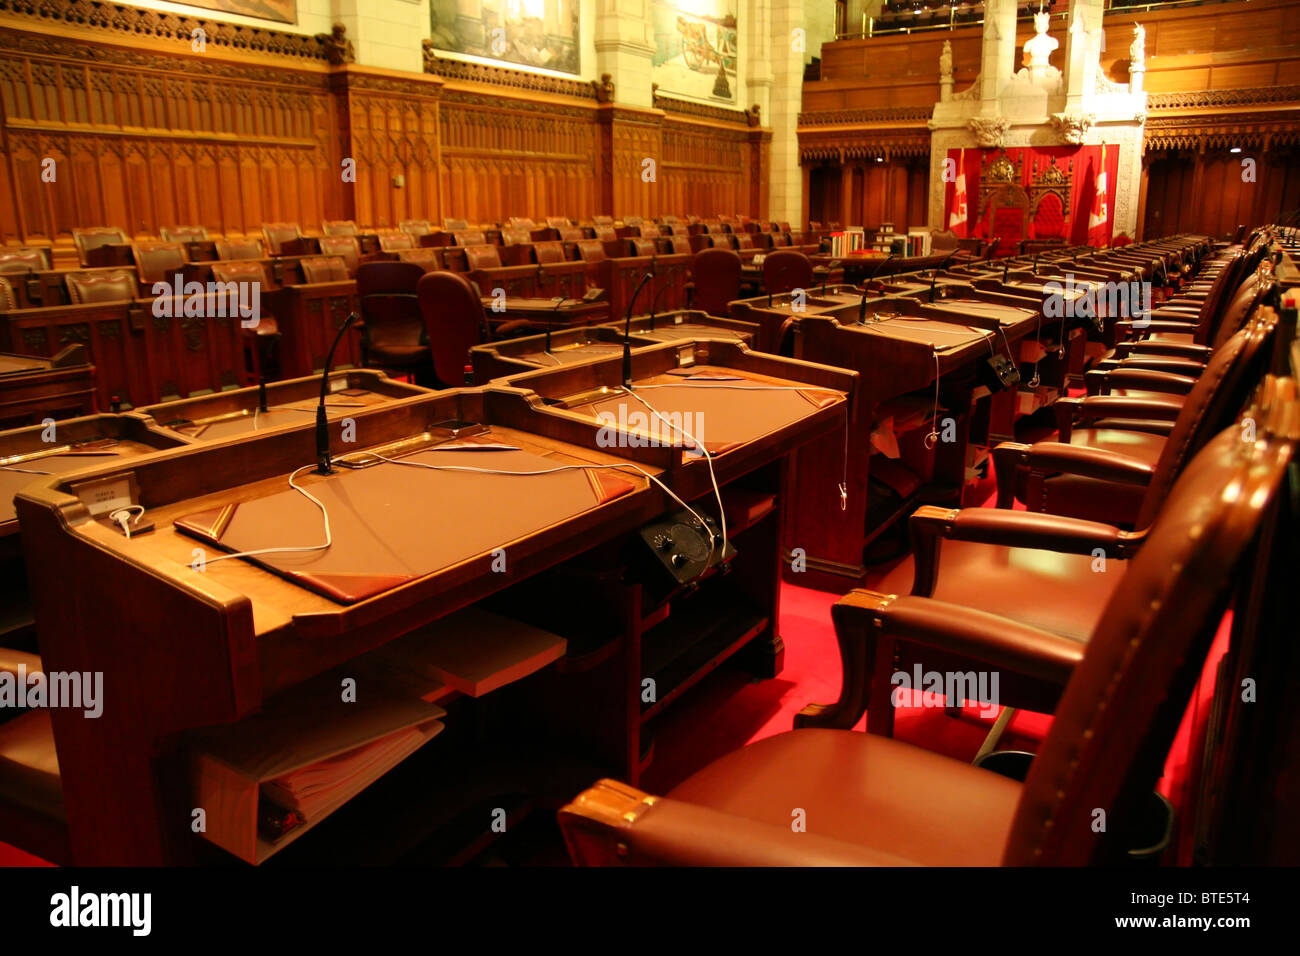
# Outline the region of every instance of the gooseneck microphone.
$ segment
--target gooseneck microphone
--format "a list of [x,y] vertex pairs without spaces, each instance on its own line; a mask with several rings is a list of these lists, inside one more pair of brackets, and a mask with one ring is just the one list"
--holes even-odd
[[955,255],[954,252],[939,262],[935,267],[932,273],[929,295],[929,300],[932,304],[935,301],[937,277],[939,272],[945,269]]
[[859,311],[858,320],[859,324],[863,324],[865,320],[866,305],[871,289],[871,284],[884,266],[894,257],[892,250],[884,259],[877,263],[875,268],[867,279],[863,286],[863,294],[859,306]]
[[545,354],[550,354],[551,350],[551,335],[556,315],[561,307],[568,299],[562,295],[557,297],[551,314],[548,318],[544,331],[545,336],[544,349]]
[[265,414],[268,410],[268,399],[266,382],[264,369],[259,372],[258,395],[258,411]]
[[623,355],[623,383],[625,387],[631,387],[632,369],[632,361],[630,339],[630,324],[636,301],[641,291],[654,275],[653,268],[645,273],[629,301],[625,315],[625,331]]
[[328,423],[325,403],[335,351],[353,322],[359,318],[355,311],[349,314],[340,328],[329,350],[322,373],[320,397],[316,415],[315,431],[317,459],[316,473],[322,475],[333,474],[329,444]]
[[652,299],[649,315],[649,327],[648,331],[653,332],[655,328],[655,322],[658,303],[663,293],[673,286],[671,282],[665,282],[654,295]]
[[1002,280],[1002,284],[1006,284],[1008,280],[1009,262],[1009,258],[1004,260],[1004,266]]

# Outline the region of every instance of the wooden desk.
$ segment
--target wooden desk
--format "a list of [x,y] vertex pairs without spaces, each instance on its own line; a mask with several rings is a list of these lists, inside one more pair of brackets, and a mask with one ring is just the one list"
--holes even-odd
[[[603,322],[609,319],[610,304],[604,301],[588,302],[581,300],[567,300],[558,304],[555,299],[539,298],[507,297],[503,300],[485,295],[482,300],[487,320],[494,329],[508,322],[525,321],[532,326],[540,328],[564,329]],[[503,303],[505,308],[497,309]]]
[[[330,476],[298,475],[303,487],[330,503],[335,547],[318,554],[214,561],[224,547],[246,547],[248,533],[275,545],[299,544],[321,532],[319,512],[287,490],[287,475],[316,458],[311,427],[219,440],[96,470],[99,477],[131,476],[156,531],[128,538],[94,518],[58,475],[23,490],[16,505],[31,542],[31,576],[47,669],[103,671],[106,707],[97,721],[65,709],[53,713],[74,860],[117,864],[190,861],[203,844],[192,831],[183,743],[187,730],[237,722],[298,685],[452,612],[496,595],[521,614],[558,618],[550,630],[571,636],[570,653],[532,687],[544,718],[512,725],[514,734],[574,732],[615,771],[635,776],[643,765],[640,728],[723,657],[756,643],[768,647],[774,634],[780,500],[769,493],[733,528],[739,548],[732,573],[701,579],[697,588],[668,589],[639,562],[652,555],[633,531],[675,506],[628,462],[659,476],[686,499],[712,487],[706,468],[677,447],[643,446],[618,428],[605,433],[585,410],[548,408],[543,396],[514,384],[404,398],[356,413],[357,445],[343,446],[338,420],[329,425],[334,450],[382,449],[418,437],[423,443],[384,454],[430,457],[458,455],[433,443],[501,442],[520,451],[470,453],[478,466],[515,470],[514,457],[541,456],[549,466],[584,463],[611,467],[545,476],[470,476],[386,464]],[[779,480],[780,459],[792,446],[842,424],[844,396],[820,392],[801,418],[749,416],[756,438],[715,455],[719,482]],[[763,357],[720,342],[646,347],[636,355],[639,380],[684,367],[708,350],[710,363],[745,367],[745,377],[773,379],[781,372],[810,391],[821,381],[851,385],[852,375]],[[674,625],[679,631],[711,614],[708,633],[725,645],[682,676],[683,657],[664,658],[674,635],[652,629],[655,621],[673,622],[671,606],[710,601]],[[642,711],[640,669],[644,661],[664,684],[657,704]],[[534,379],[543,390],[579,385],[598,366],[581,366],[575,379]],[[437,431],[434,422],[478,422],[487,432]],[[222,547],[174,527],[188,515],[187,527],[212,529]],[[619,623],[583,645],[584,628],[608,620]],[[735,487],[736,501],[754,501],[758,484]],[[582,572],[587,565],[614,576],[599,584]],[[202,573],[193,569],[196,547],[209,558]],[[566,474],[562,489],[538,492]],[[214,524],[201,516],[234,514]]]
[[190,443],[185,437],[165,434],[141,419],[127,415],[95,415],[59,421],[52,426],[37,425],[0,431],[0,646],[19,646],[34,641],[34,619],[13,496],[26,485],[52,475],[69,475],[79,471],[133,459],[163,449],[180,447]]
[[[587,362],[622,354],[624,334],[612,323],[608,325],[581,327],[556,331],[551,334],[549,350],[545,334],[533,335],[484,343],[470,349],[470,357],[476,385],[483,385],[500,378],[534,369]],[[655,344],[655,339],[635,334],[630,340],[633,349]]]
[[[861,584],[865,577],[864,548],[885,529],[923,503],[959,505],[970,467],[978,464],[987,446],[1009,432],[1019,409],[1017,389],[992,390],[979,374],[980,366],[993,354],[1007,356],[1026,369],[1032,360],[1042,382],[1061,391],[1067,365],[1038,347],[1026,353],[1021,345],[1034,346],[1040,325],[1041,303],[1035,298],[1002,297],[1004,301],[977,298],[996,295],[954,287],[963,298],[929,302],[909,295],[869,299],[866,325],[858,324],[858,304],[801,315],[793,342],[796,357],[859,371],[861,384],[854,395],[847,446],[843,437],[822,439],[796,452],[792,494],[803,506],[789,513],[784,539],[788,549],[801,548],[807,571],[785,571],[792,582],[839,592]],[[872,496],[868,481],[872,474],[873,431],[882,427],[882,441],[894,435],[903,461],[918,479],[918,486],[890,509]],[[822,476],[847,468],[846,497],[842,502]],[[951,427],[932,426],[936,375],[939,379],[939,418],[951,418]],[[923,437],[933,427],[951,437],[926,448]]]
[[[313,423],[319,401],[321,380],[318,375],[270,383],[266,387],[267,411],[259,411],[260,388],[252,387],[138,408],[135,413],[148,417],[165,432],[204,442]],[[391,379],[379,371],[364,369],[331,372],[326,401],[327,414],[331,420],[351,417],[361,410],[376,407],[398,399],[429,394],[428,389]]]
[[75,344],[64,348],[52,358],[14,354],[0,352],[0,424],[26,424],[46,418],[60,418],[87,414],[95,410],[94,368],[88,364],[86,350],[83,345]]

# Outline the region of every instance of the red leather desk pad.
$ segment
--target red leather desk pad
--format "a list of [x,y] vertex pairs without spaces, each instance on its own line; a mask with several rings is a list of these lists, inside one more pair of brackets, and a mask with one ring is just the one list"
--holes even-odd
[[[255,405],[229,418],[216,415],[215,420],[172,425],[165,422],[166,413],[159,409],[155,416],[168,429],[192,438],[214,440],[282,427],[313,424],[319,399],[312,398],[269,406],[267,412],[260,412]],[[326,405],[328,418],[333,420],[391,400],[386,396],[367,391],[362,394],[345,396],[340,393],[327,397]]]
[[0,376],[14,375],[50,370],[50,361],[37,357],[6,354],[0,354]]
[[[689,370],[689,375],[667,373],[634,382],[633,387],[649,405],[669,419],[691,430],[687,423],[702,423],[700,439],[710,453],[717,454],[772,433],[844,398],[842,393],[754,375],[723,367],[697,366]],[[626,395],[617,395],[571,409],[595,416],[608,412],[616,422],[636,421],[629,417],[637,413],[652,420],[650,427],[662,442],[685,441],[683,436],[654,417],[641,401]]]
[[994,349],[1001,347],[1000,337],[995,331],[970,328],[955,321],[951,323],[923,317],[883,314],[879,321],[873,321],[870,312],[865,325],[850,324],[847,328],[917,343],[936,351],[944,351],[965,346],[983,339],[995,339]]
[[925,303],[928,308],[952,313],[956,316],[977,316],[997,319],[1002,325],[1012,325],[1039,314],[1038,310],[1034,308],[1011,306],[977,300],[957,298],[953,299],[940,299],[932,303]]
[[[59,475],[85,469],[97,468],[118,459],[127,459],[154,452],[155,448],[129,440],[118,440],[100,450],[74,451],[15,463],[11,466],[0,466],[0,523],[14,520],[16,516],[13,501],[14,495],[24,487],[41,479],[46,475]],[[31,448],[21,452],[0,450],[0,459],[13,455],[35,452],[40,448]]]
[[[328,509],[333,545],[327,550],[254,556],[246,559],[340,603],[353,603],[501,547],[634,490],[634,481],[612,469],[567,471],[548,475],[492,475],[432,470],[387,463],[358,470],[339,469],[337,474],[314,481],[305,473],[295,479]],[[277,493],[176,518],[176,528],[228,551],[241,552],[267,548],[317,545],[325,541],[321,510],[295,490],[288,488]],[[403,456],[403,461],[519,472],[538,471],[557,467],[565,462],[526,451],[439,451],[434,449]]]
[[674,324],[670,322],[656,323],[654,330],[649,329],[647,322],[642,328],[633,330],[639,335],[654,335],[664,340],[708,338],[742,341],[750,337],[744,333],[728,328],[695,323]]
[[[554,346],[551,351],[535,350],[513,354],[509,357],[541,367],[552,367],[602,359],[622,353],[623,347],[622,343],[589,342],[576,346]],[[643,342],[634,342],[633,347],[640,347]]]

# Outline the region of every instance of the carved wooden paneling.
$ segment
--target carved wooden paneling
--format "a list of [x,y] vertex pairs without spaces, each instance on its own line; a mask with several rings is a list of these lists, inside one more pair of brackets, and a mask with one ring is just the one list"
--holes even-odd
[[222,62],[215,56],[142,51],[0,28],[0,102],[8,151],[3,171],[4,204],[14,212],[0,223],[4,241],[67,241],[72,227],[96,224],[117,225],[136,235],[155,235],[162,224],[199,223],[221,233],[257,230],[264,218],[311,223],[341,214],[342,189],[322,189],[326,173],[338,169],[332,150],[335,109],[324,67],[296,69]]
[[[265,29],[227,27],[192,18],[89,0],[30,4],[0,1],[0,242],[52,244],[61,263],[69,260],[72,228],[111,224],[139,237],[154,235],[165,225],[202,224],[215,234],[257,233],[264,222],[289,221],[313,231],[323,219],[353,219],[366,228],[394,228],[402,219],[455,217],[491,223],[509,217],[747,213],[759,216],[765,201],[766,140],[755,115],[657,99],[655,110],[616,108],[594,84],[555,80],[526,73],[455,65],[408,77],[332,63],[322,40]],[[195,54],[186,39],[197,24],[208,30],[209,50]],[[644,178],[646,158],[656,163],[653,179]]]

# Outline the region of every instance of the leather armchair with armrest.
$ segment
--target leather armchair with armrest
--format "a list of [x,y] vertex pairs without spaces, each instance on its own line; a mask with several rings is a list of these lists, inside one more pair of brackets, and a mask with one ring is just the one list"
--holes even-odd
[[[1272,504],[1295,447],[1293,439],[1217,450],[1170,519],[1154,530],[1109,601],[1087,646],[986,613],[928,599],[850,592],[832,611],[845,665],[845,689],[836,705],[806,708],[795,730],[753,743],[705,767],[660,798],[604,780],[559,811],[559,821],[573,860],[579,864],[766,865],[1082,865],[1123,860],[1137,807],[1152,789],[1249,548],[1266,519],[1277,519]],[[917,641],[956,639],[993,648],[997,661],[1066,682],[1052,725],[1023,784],[899,741],[849,730],[862,715],[872,681],[889,674],[872,648],[901,634]],[[791,833],[793,809],[804,809],[807,833]],[[1106,809],[1109,826],[1099,834],[1092,825],[1096,808]]]
[[1149,466],[1153,476],[1170,481],[1202,445],[1236,418],[1263,377],[1277,319],[1271,309],[1262,309],[1257,320],[1229,339],[1184,396],[1141,398],[1097,396],[1059,401],[1073,417],[1062,425],[1061,441],[1043,441],[1030,444],[1003,442],[993,449],[999,508],[1010,508],[1017,498],[1030,510],[1130,526],[1139,520],[1145,490],[1140,482],[1095,477],[1078,471],[1074,464],[1122,457]]

